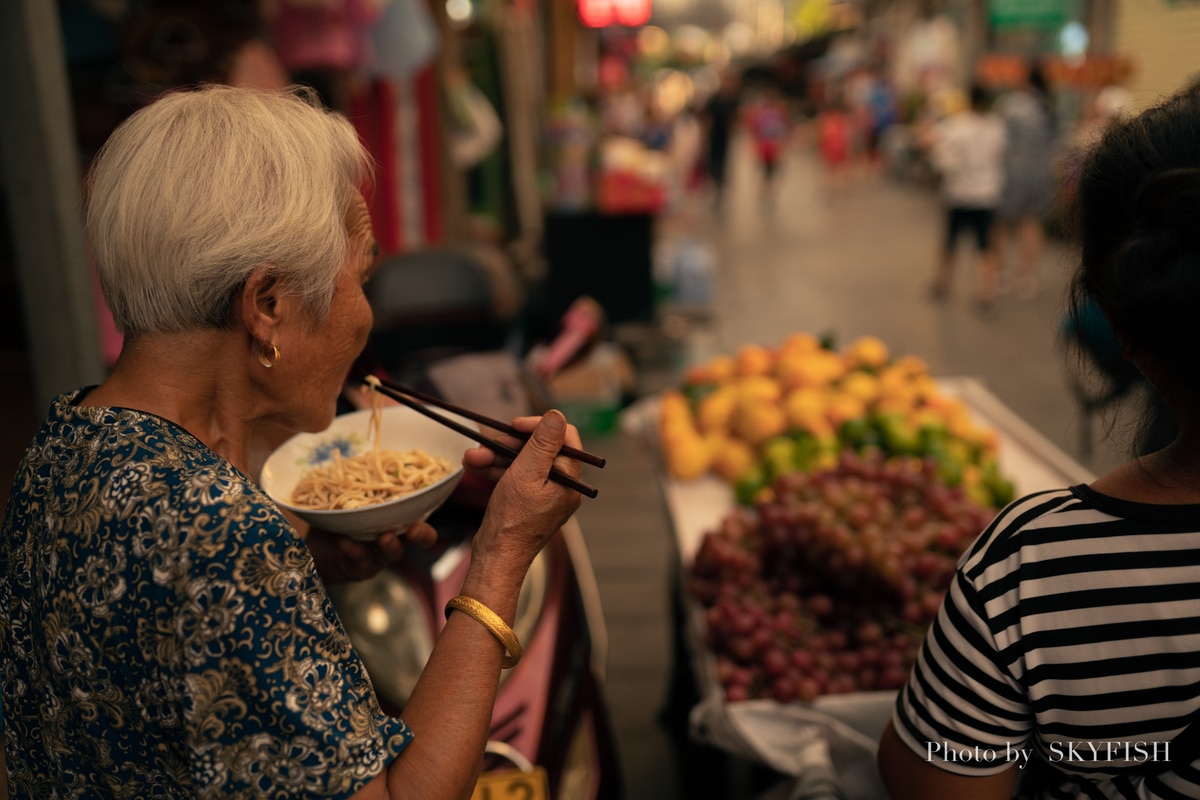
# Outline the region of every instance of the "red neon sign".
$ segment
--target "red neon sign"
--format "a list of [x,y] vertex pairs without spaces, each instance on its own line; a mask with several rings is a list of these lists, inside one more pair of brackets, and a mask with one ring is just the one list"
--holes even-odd
[[646,24],[650,19],[652,7],[652,0],[577,0],[579,16],[585,27],[602,28],[614,24],[618,24],[630,27],[637,27]]

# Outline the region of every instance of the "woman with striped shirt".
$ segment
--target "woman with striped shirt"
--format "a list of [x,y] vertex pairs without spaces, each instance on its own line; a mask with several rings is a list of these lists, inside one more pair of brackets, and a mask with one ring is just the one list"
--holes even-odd
[[1006,800],[1014,796],[1048,798],[1200,798],[1200,749],[1186,742],[1200,727],[1200,300],[1200,85],[1190,87],[1138,116],[1113,123],[1081,165],[1077,216],[1082,258],[1071,293],[1076,309],[1089,297],[1103,309],[1120,338],[1125,353],[1153,386],[1178,422],[1178,437],[1165,449],[1133,460],[1092,483],[1026,496],[1004,510],[960,561],[958,572],[880,743],[877,764],[894,800]]

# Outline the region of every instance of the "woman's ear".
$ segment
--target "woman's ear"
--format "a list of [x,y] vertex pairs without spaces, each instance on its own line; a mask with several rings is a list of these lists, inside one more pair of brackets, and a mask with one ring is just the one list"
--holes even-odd
[[240,296],[240,314],[242,322],[254,340],[261,342],[274,342],[274,332],[282,319],[278,280],[270,268],[264,267],[256,270],[250,275],[243,286]]

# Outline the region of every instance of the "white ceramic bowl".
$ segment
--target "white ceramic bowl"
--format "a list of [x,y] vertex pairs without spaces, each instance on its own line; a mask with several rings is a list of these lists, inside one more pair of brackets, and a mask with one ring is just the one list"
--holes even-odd
[[[319,433],[300,433],[288,439],[267,458],[261,473],[261,484],[272,500],[313,526],[361,540],[373,540],[379,533],[389,530],[401,531],[416,522],[424,520],[450,496],[463,475],[462,454],[475,443],[465,436],[405,406],[386,406],[383,412],[380,444],[384,449],[403,450],[421,449],[433,456],[448,459],[452,472],[440,481],[417,491],[379,504],[346,510],[318,510],[295,506],[290,501],[293,488],[304,473],[331,460],[336,448],[345,457],[368,452],[374,444],[368,437],[370,409],[339,415],[326,430]],[[477,431],[477,423],[439,409],[438,413]]]

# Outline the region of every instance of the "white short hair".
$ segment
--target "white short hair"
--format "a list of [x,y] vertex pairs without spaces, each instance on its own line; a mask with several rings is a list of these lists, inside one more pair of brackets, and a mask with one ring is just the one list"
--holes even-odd
[[117,328],[126,335],[229,326],[236,295],[254,269],[266,266],[277,276],[281,290],[296,295],[318,323],[327,314],[340,268],[348,255],[347,212],[371,176],[371,160],[347,119],[321,108],[313,93],[299,88],[273,92],[213,85],[194,91],[169,92],[122,123],[99,151],[89,177],[86,223],[90,251]]

